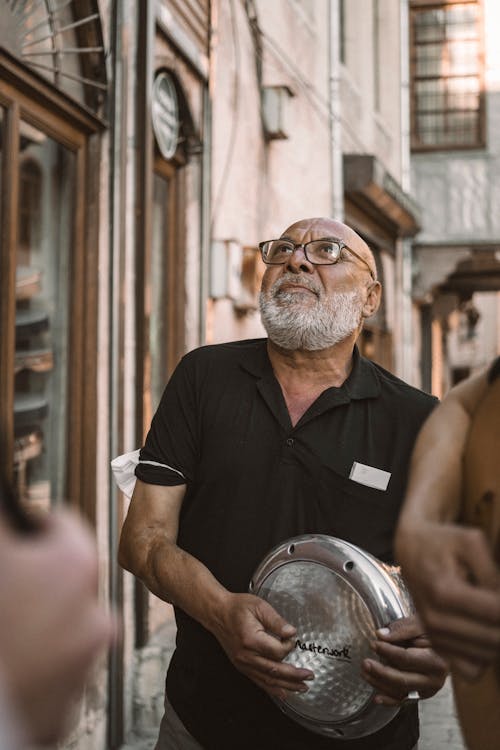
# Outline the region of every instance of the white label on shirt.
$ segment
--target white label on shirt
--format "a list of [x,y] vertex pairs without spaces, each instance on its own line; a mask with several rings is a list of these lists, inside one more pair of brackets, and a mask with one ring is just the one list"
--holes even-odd
[[361,484],[384,491],[386,490],[392,473],[356,462],[354,462],[352,466],[349,478],[354,481]]

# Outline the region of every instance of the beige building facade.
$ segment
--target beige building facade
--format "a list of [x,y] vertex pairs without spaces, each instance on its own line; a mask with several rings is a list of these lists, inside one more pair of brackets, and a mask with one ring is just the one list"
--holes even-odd
[[[261,239],[274,237],[300,217],[327,215],[346,220],[372,245],[385,289],[383,308],[363,333],[361,346],[385,366],[411,378],[411,367],[402,356],[410,340],[411,300],[407,290],[403,293],[406,262],[405,239],[414,235],[419,227],[418,207],[409,194],[409,141],[402,116],[408,105],[406,31],[407,3],[381,2],[256,2],[243,5],[219,3],[213,58],[213,118],[211,291],[208,310],[207,341],[218,341],[263,335],[256,310],[256,286],[262,267],[257,255],[257,244]],[[225,280],[221,268],[230,269]],[[402,318],[395,312],[405,308]]]

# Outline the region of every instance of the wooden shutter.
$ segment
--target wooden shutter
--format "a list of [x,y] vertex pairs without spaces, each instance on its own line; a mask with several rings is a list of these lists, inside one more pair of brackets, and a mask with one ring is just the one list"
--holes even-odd
[[165,4],[188,34],[205,54],[208,50],[208,39],[210,16],[210,0],[164,0]]

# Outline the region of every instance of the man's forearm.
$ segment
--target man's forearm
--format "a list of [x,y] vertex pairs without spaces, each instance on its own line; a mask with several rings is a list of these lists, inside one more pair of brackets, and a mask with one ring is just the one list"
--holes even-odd
[[218,626],[218,616],[230,594],[201,562],[177,546],[177,537],[180,512],[185,492],[185,485],[168,487],[147,484],[138,480],[122,531],[119,550],[119,563],[141,580],[150,591],[160,598],[179,607],[210,630]]
[[160,598],[175,604],[212,633],[236,669],[269,694],[282,699],[286,697],[285,691],[307,690],[304,680],[314,677],[309,670],[297,668],[282,661],[294,646],[295,628],[287,622],[264,600],[251,594],[230,592],[221,585],[203,563],[179,547],[177,541],[180,513],[186,486],[166,487],[146,484],[138,480],[122,531],[119,552],[119,563],[143,581],[147,588]]
[[211,631],[218,622],[218,616],[230,594],[201,562],[180,548],[163,533],[151,530],[149,533],[140,535],[133,546],[136,550],[147,550],[144,554],[121,556],[120,563],[128,570],[141,580],[148,589],[159,598],[180,608]]
[[219,616],[230,594],[201,562],[174,544],[158,540],[151,545],[146,564],[139,576],[149,590],[157,596],[180,608],[212,632],[219,620]]

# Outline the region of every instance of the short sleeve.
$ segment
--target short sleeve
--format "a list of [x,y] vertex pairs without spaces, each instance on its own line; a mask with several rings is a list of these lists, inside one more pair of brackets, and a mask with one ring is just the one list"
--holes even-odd
[[197,410],[194,383],[194,375],[191,371],[190,364],[191,359],[184,358],[179,364],[166,387],[157,410],[153,418],[144,446],[140,451],[138,464],[135,471],[136,477],[145,483],[170,486],[194,482],[198,451]]

